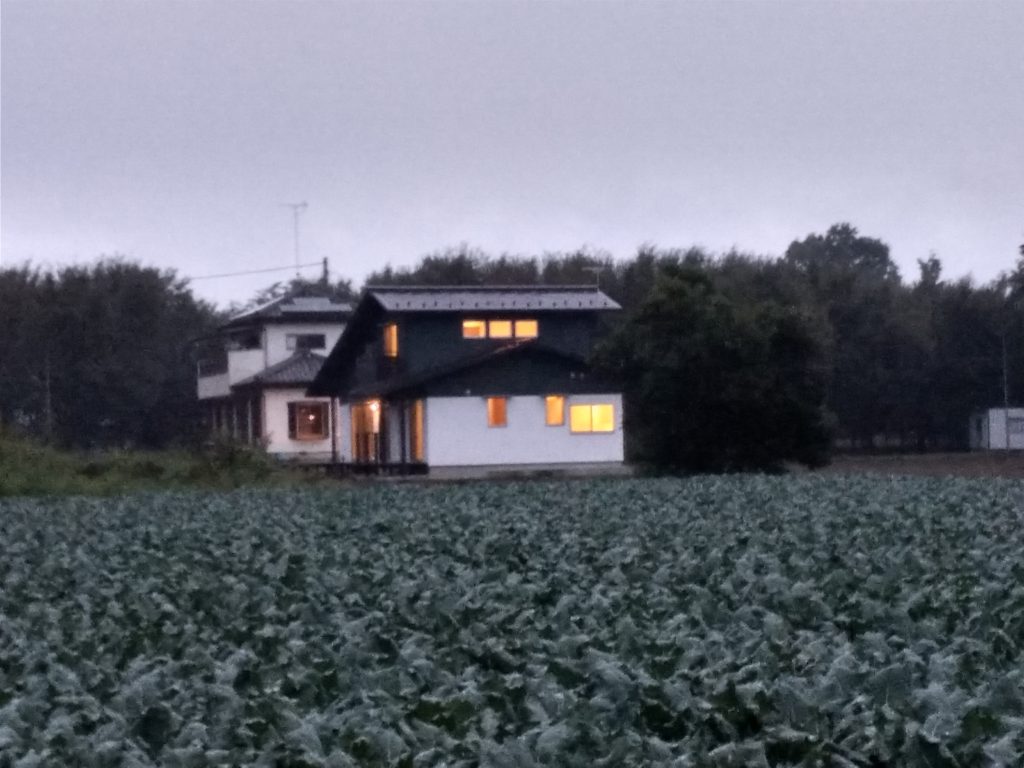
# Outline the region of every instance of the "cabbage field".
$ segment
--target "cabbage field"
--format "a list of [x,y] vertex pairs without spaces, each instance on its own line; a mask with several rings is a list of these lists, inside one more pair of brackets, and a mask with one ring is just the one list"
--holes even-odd
[[1024,766],[1024,484],[1014,481],[802,476],[794,476],[356,487],[0,501],[0,768],[39,766],[448,766],[695,766]]

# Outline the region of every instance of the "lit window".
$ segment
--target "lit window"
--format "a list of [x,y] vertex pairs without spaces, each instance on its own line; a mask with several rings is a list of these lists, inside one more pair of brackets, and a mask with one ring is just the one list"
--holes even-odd
[[538,320],[516,320],[514,324],[514,334],[516,338],[536,338],[538,335]]
[[589,404],[585,405],[570,405],[570,428],[573,433],[610,432],[615,431],[614,414],[614,406],[610,404]]
[[396,358],[398,355],[398,327],[396,323],[389,323],[384,326],[383,333],[384,356],[390,358]]
[[503,397],[489,397],[487,400],[487,414],[489,427],[503,427],[507,425],[507,398]]
[[328,413],[328,404],[317,402],[289,402],[288,407],[288,424],[289,438],[297,440],[320,440],[329,437],[328,426],[329,422]]
[[425,458],[425,451],[424,428],[425,424],[424,407],[424,402],[421,398],[412,402],[411,412],[410,431],[411,457],[413,461],[423,462]]
[[565,424],[565,398],[562,396],[548,396],[545,398],[546,420],[546,425],[553,426],[560,426]]
[[490,320],[488,323],[488,336],[491,338],[511,338],[513,334],[513,325],[511,320]]
[[462,320],[462,334],[463,338],[486,338],[486,322],[482,320]]

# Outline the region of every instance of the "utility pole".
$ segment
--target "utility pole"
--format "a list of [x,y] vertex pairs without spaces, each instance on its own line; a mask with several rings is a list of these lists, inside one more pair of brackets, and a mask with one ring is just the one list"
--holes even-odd
[[292,208],[293,218],[294,253],[296,272],[296,277],[299,277],[300,253],[299,224],[300,214],[304,212],[308,207],[307,203],[305,201],[296,203],[282,203],[283,206]]
[[325,256],[322,260],[322,281],[325,287],[329,284],[329,279],[328,258]]

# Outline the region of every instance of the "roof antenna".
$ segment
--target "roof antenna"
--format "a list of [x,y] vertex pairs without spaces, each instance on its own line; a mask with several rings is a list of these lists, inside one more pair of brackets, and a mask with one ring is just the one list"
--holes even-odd
[[281,205],[292,209],[293,219],[294,253],[296,272],[296,277],[299,278],[300,252],[299,229],[299,216],[307,209],[308,205],[305,201],[296,203],[282,203]]

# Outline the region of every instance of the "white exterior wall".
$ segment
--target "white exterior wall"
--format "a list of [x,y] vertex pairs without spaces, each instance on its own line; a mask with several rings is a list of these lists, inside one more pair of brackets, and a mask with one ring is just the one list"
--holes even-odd
[[228,383],[232,385],[242,380],[250,377],[262,371],[266,366],[264,362],[264,352],[260,348],[250,350],[233,350],[228,352]]
[[[488,428],[486,398],[478,396],[428,398],[425,403],[426,462],[431,467],[512,465],[523,464],[620,463],[624,461],[624,448],[622,424],[622,399],[618,393],[566,396],[565,425],[548,427],[545,423],[545,401],[543,395],[509,396],[507,404],[507,426]],[[609,403],[615,407],[615,431],[608,433],[571,433],[569,425],[569,409],[571,405]]]
[[289,438],[288,423],[288,403],[294,401],[331,403],[329,398],[315,398],[305,397],[304,388],[266,390],[263,395],[263,434],[267,452],[276,455],[297,457],[302,454],[310,454],[322,459],[329,459],[331,455],[331,441],[329,437],[321,440],[294,440]]
[[230,383],[227,373],[221,373],[197,378],[197,396],[199,400],[226,396],[230,394]]
[[345,327],[343,323],[334,322],[328,323],[304,323],[295,323],[268,324],[264,330],[265,362],[262,367],[268,367],[284,360],[291,356],[297,350],[288,350],[286,344],[286,336],[290,334],[325,334],[326,347],[322,350],[312,350],[315,354],[327,355],[331,350],[337,341]]
[[[1018,419],[1024,420],[1024,408],[1013,408],[1005,409],[1000,408],[987,410],[983,425],[981,448],[995,450],[1006,450],[1007,446],[1006,426],[1008,421]],[[1009,438],[1009,450],[1024,450],[1024,433],[1011,431]]]

